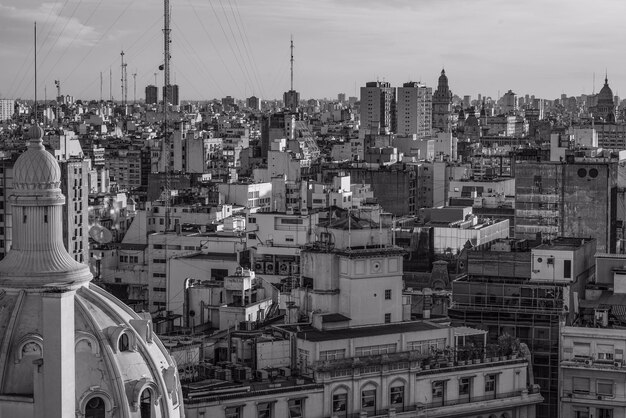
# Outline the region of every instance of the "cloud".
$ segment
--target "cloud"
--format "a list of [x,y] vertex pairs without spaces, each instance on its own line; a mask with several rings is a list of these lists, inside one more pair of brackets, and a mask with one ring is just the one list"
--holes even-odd
[[69,4],[64,11],[62,3],[44,3],[36,7],[17,7],[0,4],[0,38],[8,39],[13,47],[21,47],[32,42],[32,37],[27,36],[27,33],[32,33],[33,22],[37,22],[39,45],[43,47],[53,48],[80,47],[93,46],[98,38],[98,34],[94,27],[85,25],[76,17],[69,17],[79,8],[81,3]]

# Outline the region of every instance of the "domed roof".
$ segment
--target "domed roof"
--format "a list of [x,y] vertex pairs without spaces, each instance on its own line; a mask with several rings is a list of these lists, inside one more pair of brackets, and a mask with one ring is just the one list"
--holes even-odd
[[33,125],[30,129],[28,134],[30,141],[29,149],[19,157],[14,165],[14,176],[13,180],[15,189],[59,189],[61,180],[61,171],[58,163],[55,158],[50,152],[46,151],[42,144],[43,132],[42,128],[37,125]]
[[598,95],[598,104],[613,104],[613,94],[611,89],[608,84],[608,78],[605,78],[605,83]]
[[[142,406],[142,395],[149,395],[152,407],[161,413],[150,415],[168,418],[181,416],[182,394],[176,365],[161,342],[152,332],[151,320],[143,318],[110,294],[90,283],[78,289],[74,298],[75,391],[76,409],[83,417],[88,403],[97,397],[107,411],[114,407],[118,409],[119,416],[136,416]],[[47,347],[43,331],[34,318],[40,318],[42,314],[41,296],[34,294],[10,293],[4,296],[3,301],[5,308],[0,313],[0,319],[6,327],[0,335],[0,343],[8,348],[0,353],[0,368],[4,377],[0,382],[0,393],[27,396],[32,396],[36,390],[33,377],[33,362],[42,356]]]
[[438,78],[439,84],[446,83],[447,85],[448,80],[446,75],[445,73],[445,69],[442,69],[439,79]]
[[468,117],[467,118],[465,123],[466,127],[476,126],[480,125],[479,124],[477,117],[475,116],[475,112],[470,112]]

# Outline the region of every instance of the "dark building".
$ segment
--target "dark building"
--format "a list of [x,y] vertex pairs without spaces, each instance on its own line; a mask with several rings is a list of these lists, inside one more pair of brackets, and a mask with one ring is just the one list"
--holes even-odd
[[157,104],[158,100],[158,89],[156,86],[152,85],[148,85],[145,89],[145,103],[148,104]]
[[617,182],[618,164],[617,160],[589,158],[585,160],[581,158],[567,158],[567,162],[526,161],[515,163],[514,176],[516,180],[515,223],[515,237],[520,238],[534,237],[539,232],[545,238],[553,238],[559,236],[591,237],[597,239],[597,248],[599,252],[615,252],[616,248],[618,192]]
[[[169,85],[167,89],[167,102],[171,104],[172,105],[177,106],[180,104],[179,99],[179,86],[175,84],[173,85]],[[164,85],[163,90],[163,95],[165,99],[165,97],[166,89]]]
[[594,239],[557,238],[547,243],[508,239],[494,242],[486,248],[467,251],[465,260],[461,261],[467,272],[452,282],[452,294],[453,302],[448,312],[453,324],[486,329],[493,344],[500,335],[508,334],[527,344],[532,353],[534,381],[540,385],[544,403],[537,406],[537,417],[551,418],[558,416],[558,380],[560,328],[564,325],[570,325],[574,318],[579,296],[584,293],[587,282],[594,272],[596,243]]

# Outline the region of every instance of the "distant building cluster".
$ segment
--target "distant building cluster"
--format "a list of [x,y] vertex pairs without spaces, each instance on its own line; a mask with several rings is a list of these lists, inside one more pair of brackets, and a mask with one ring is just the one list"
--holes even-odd
[[[87,417],[117,416],[122,404],[127,416],[182,416],[233,418],[256,417],[546,417],[611,418],[625,415],[624,344],[620,331],[626,324],[626,124],[624,106],[606,82],[598,94],[549,100],[507,90],[500,98],[453,95],[454,78],[442,69],[435,86],[409,81],[395,87],[388,81],[366,82],[357,98],[341,93],[334,99],[303,99],[293,86],[277,101],[256,96],[187,102],[177,85],[145,87],[145,98],[136,102],[82,101],[66,95],[49,102],[0,99],[0,300],[7,301],[0,313],[7,325],[0,353],[6,376],[33,376],[33,361],[45,370],[70,353],[77,375],[62,393],[74,413]],[[40,391],[36,377],[18,381],[0,380],[0,414],[33,413]],[[47,261],[55,280],[21,281],[15,258],[32,246],[34,259]],[[97,385],[77,372],[84,363],[107,375]],[[31,327],[19,309],[39,315],[39,303],[51,319]],[[66,306],[41,290],[53,286],[75,301]],[[57,243],[46,248],[48,227]],[[70,334],[52,332],[75,323]],[[68,279],[76,271],[77,287]]]

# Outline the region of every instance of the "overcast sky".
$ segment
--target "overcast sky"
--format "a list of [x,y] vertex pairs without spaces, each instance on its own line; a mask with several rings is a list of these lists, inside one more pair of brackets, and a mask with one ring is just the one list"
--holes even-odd
[[[180,86],[182,99],[220,98],[227,95],[242,98],[253,94],[263,98],[279,98],[289,87],[289,39],[292,34],[295,43],[294,86],[304,98],[335,98],[339,92],[358,96],[358,88],[368,81],[384,80],[398,86],[407,81],[421,81],[435,88],[441,68],[445,68],[453,94],[475,96],[479,93],[494,97],[510,89],[519,94],[531,94],[550,99],[566,95],[592,94],[595,72],[595,92],[603,85],[605,68],[614,94],[621,94],[626,58],[622,48],[626,40],[626,0],[210,0],[172,0],[172,79]],[[46,2],[31,0],[0,0],[0,97],[33,97],[33,21],[38,24],[39,97],[43,98],[45,85],[49,99],[55,95],[54,79],[60,80],[62,92],[80,98],[100,98],[100,72],[103,75],[103,98],[109,98],[109,70],[112,74],[113,98],[121,98],[120,52],[124,50],[128,71],[128,99],[133,100],[135,72],[138,98],[144,96],[144,86],[154,82],[154,72],[161,86],[164,78],[158,67],[163,61],[163,2],[159,0],[65,0]]]

